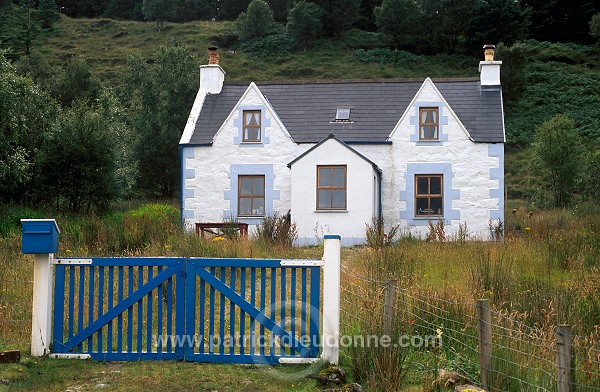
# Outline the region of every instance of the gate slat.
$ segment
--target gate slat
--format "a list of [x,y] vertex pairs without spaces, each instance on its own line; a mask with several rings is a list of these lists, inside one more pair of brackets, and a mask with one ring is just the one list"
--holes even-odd
[[[152,342],[153,320],[152,316],[153,312],[153,290],[149,290],[147,297],[147,304],[146,309],[147,307],[146,338],[146,352],[152,352]],[[153,267],[147,267],[147,279],[150,280],[153,276]]]
[[[157,352],[160,353],[163,351],[162,343],[162,339],[158,338],[162,335],[163,329],[162,331],[163,311],[162,307],[163,297],[163,286],[164,282],[158,286],[157,295],[157,341]],[[157,270],[157,273],[161,273],[163,268],[160,265]]]
[[291,307],[290,311],[291,323],[291,335],[294,336],[296,335],[296,307],[296,278],[297,280],[296,274],[297,268],[291,268],[291,282],[290,297]]
[[75,280],[75,267],[70,265],[69,270],[69,290],[68,319],[68,339],[72,338],[74,331],[74,314]]
[[[280,297],[280,324],[283,329],[286,329],[286,273],[286,269],[282,267],[280,274],[281,274],[280,281],[280,286],[281,292]],[[285,348],[284,344],[280,344],[280,355],[285,355]]]
[[[107,285],[108,295],[107,310],[109,310],[113,307],[114,303],[113,299],[114,285],[114,267],[110,266],[108,269],[108,287]],[[111,320],[107,326],[107,352],[113,352],[113,321]]]
[[[102,267],[98,267],[99,271],[98,280],[98,318],[102,317],[103,311],[104,287],[104,267],[100,266]],[[97,350],[99,353],[103,353],[103,338],[102,334],[104,329],[101,327],[98,332],[98,336],[97,341],[98,345]]]
[[[121,354],[123,347],[123,317],[122,313],[120,313],[117,320],[117,326],[118,330],[117,335],[117,352]],[[118,271],[118,283],[117,302],[119,303],[122,301],[123,297],[124,275],[123,266],[119,266]]]
[[302,338],[306,338],[306,332],[307,314],[306,310],[307,298],[307,268],[301,268],[301,279],[301,334]]
[[[235,354],[235,344],[234,340],[235,330],[235,307],[234,303],[230,299],[230,330],[229,334],[230,354]],[[236,283],[236,269],[234,266],[230,271],[230,287],[235,291]]]
[[[224,348],[225,326],[225,296],[223,292],[220,292],[219,303],[219,354],[224,354]],[[220,280],[225,282],[226,276],[226,272],[225,267],[220,267]]]
[[318,353],[318,333],[320,322],[319,306],[320,292],[320,267],[311,267],[310,297],[310,320],[311,354],[316,356]]
[[[94,308],[95,286],[95,272],[93,266],[89,268],[89,291],[88,325],[91,325],[94,321]],[[93,348],[93,340],[92,338],[93,336],[90,332],[88,340],[88,353],[92,354]]]
[[[266,295],[266,268],[261,268],[261,292],[260,309],[261,313],[265,311]],[[264,325],[260,322],[260,336],[262,339],[260,346],[260,353],[263,357],[265,354],[265,344],[264,340],[265,332]]]
[[[251,296],[251,305],[255,307],[256,305],[256,268],[252,267],[251,270],[251,284],[250,288]],[[255,320],[250,315],[250,349],[249,354],[254,355],[256,350],[255,345]]]
[[[208,338],[209,346],[209,352],[214,354],[214,341],[213,339],[215,331],[214,328],[215,303],[215,290],[213,286],[210,286],[210,291],[209,296],[210,294],[209,302],[210,300],[209,327],[209,334]],[[210,269],[212,275],[214,275],[216,270],[213,266]]]
[[[240,354],[244,354],[245,349],[244,345],[245,343],[245,312],[240,309],[240,326],[239,330],[240,342],[239,341],[240,347]],[[246,296],[246,268],[241,266],[240,273],[240,291],[241,295],[245,300]]]
[[65,292],[64,288],[65,282],[65,267],[62,265],[55,265],[55,290],[54,321],[53,341],[52,350],[58,352],[63,352],[62,347],[64,323],[64,314]]
[[[84,305],[84,299],[85,271],[83,267],[79,267],[80,276],[79,281],[79,304],[78,315],[78,328],[77,333],[80,333],[83,329]],[[78,349],[79,352],[82,352],[83,346],[80,342]],[[73,338],[69,339],[70,340]]]
[[[276,272],[277,272],[275,268],[271,268],[270,281],[271,279],[271,290],[270,307],[270,311],[271,319],[276,323],[276,295],[277,283]],[[269,355],[273,358],[275,355],[275,344],[274,346],[275,340],[273,334],[270,334],[269,339]]]
[[[206,311],[205,303],[206,299],[205,290],[206,289],[204,280],[200,278],[200,297],[199,301],[200,303],[199,320],[199,325],[200,331],[199,335],[200,339],[199,344],[199,352],[204,354],[204,341],[206,337],[205,334],[205,309]],[[194,271],[191,276],[188,276],[189,280],[196,281],[196,276]],[[194,307],[189,314],[195,314],[195,307]]]
[[[173,336],[172,320],[173,314],[173,296],[172,289],[173,291],[172,277],[169,277],[167,281],[167,334],[169,337]],[[168,339],[167,344],[167,353],[171,353],[173,350],[171,339]]]
[[[137,332],[137,340],[136,353],[142,353],[142,347],[143,315],[143,298],[146,293],[140,297],[137,302],[137,325],[138,323]],[[143,268],[141,265],[138,269],[138,280],[137,291],[140,291],[140,288],[143,287]]]
[[[133,350],[133,318],[134,302],[128,308],[128,320],[127,343],[127,352],[132,354]],[[134,280],[134,267],[130,266],[128,269],[128,296],[131,296],[133,294]]]

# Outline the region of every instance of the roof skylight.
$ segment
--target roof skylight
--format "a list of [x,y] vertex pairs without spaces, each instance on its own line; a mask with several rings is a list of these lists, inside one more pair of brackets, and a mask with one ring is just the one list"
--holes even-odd
[[350,108],[337,108],[336,117],[336,121],[344,122],[349,121],[350,117]]

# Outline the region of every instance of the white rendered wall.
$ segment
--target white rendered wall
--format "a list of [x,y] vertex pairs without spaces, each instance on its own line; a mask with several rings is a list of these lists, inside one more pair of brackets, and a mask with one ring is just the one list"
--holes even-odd
[[[378,213],[374,209],[374,180],[377,174],[370,163],[334,139],[329,139],[292,165],[292,196],[291,201],[292,219],[297,223],[299,244],[308,244],[313,243],[324,234],[341,233],[343,244],[364,243],[365,233],[365,224],[370,223],[373,216]],[[317,210],[316,203],[317,165],[347,165],[347,209],[343,211]]]

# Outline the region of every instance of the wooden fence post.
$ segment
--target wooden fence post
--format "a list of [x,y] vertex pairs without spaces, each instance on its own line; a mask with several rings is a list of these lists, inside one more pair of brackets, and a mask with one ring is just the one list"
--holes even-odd
[[557,379],[558,385],[558,392],[571,392],[573,383],[572,362],[572,326],[568,325],[558,325],[556,330],[557,342],[557,365],[558,375]]
[[341,236],[337,235],[324,235],[323,274],[323,307],[322,358],[326,363],[337,365],[339,360],[340,320],[340,264]]
[[479,358],[480,372],[480,381],[483,388],[489,390],[491,378],[492,362],[492,337],[491,318],[490,299],[478,299],[476,303],[478,322]]
[[384,334],[391,335],[392,329],[392,325],[395,313],[396,296],[397,292],[396,290],[398,281],[395,279],[388,279],[385,284],[384,293],[384,310],[383,314],[384,322]]

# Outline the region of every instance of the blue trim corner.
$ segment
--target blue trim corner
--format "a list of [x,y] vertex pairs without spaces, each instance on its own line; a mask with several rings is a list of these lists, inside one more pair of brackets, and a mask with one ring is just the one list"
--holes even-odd
[[502,143],[488,144],[488,157],[498,157],[499,162],[498,167],[493,167],[489,169],[489,178],[492,180],[498,180],[498,187],[489,189],[490,198],[498,199],[498,209],[489,209],[489,215],[491,220],[500,220],[504,221],[504,146]]

